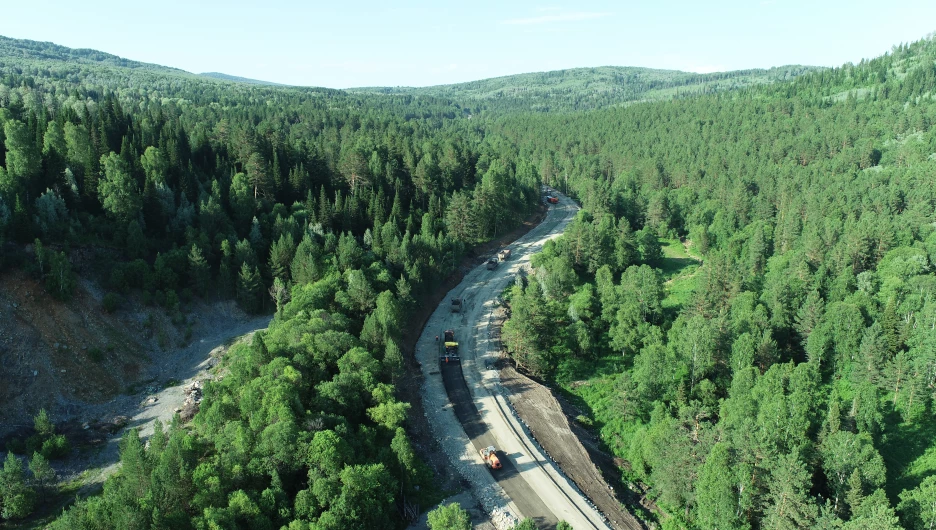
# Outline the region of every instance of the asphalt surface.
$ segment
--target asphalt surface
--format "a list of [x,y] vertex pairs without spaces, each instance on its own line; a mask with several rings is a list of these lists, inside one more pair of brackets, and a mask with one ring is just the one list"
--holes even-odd
[[[492,271],[481,264],[466,275],[462,282],[451,291],[429,319],[417,344],[417,353],[425,378],[423,397],[426,409],[450,407],[461,428],[451,428],[447,417],[441,414],[430,419],[437,422],[433,432],[449,454],[457,453],[458,464],[487,470],[476,450],[489,445],[497,446],[504,470],[487,472],[494,480],[479,478],[477,473],[468,472],[477,496],[488,499],[493,492],[504,497],[498,507],[519,518],[532,517],[542,527],[553,527],[560,519],[569,522],[575,529],[608,528],[603,519],[574,485],[543,453],[522,424],[513,414],[501,391],[498,374],[493,365],[499,355],[499,346],[493,336],[491,321],[497,298],[523,269],[529,269],[529,257],[540,250],[546,241],[561,234],[579,208],[568,198],[560,196],[560,204],[552,205],[546,218],[538,226],[510,245],[512,256]],[[462,362],[439,365],[438,347],[434,337],[446,329],[454,329]],[[463,299],[461,313],[451,313],[449,299],[457,296]]]
[[[483,420],[471,397],[469,390],[465,381],[460,363],[448,363],[441,366],[441,375],[456,416],[463,427],[473,446],[476,451],[492,445],[499,448],[498,441],[494,434]],[[497,455],[503,465],[501,470],[490,470],[493,477],[526,516],[534,518],[539,528],[554,528],[559,521],[521,475],[513,461],[503,451],[498,450]]]

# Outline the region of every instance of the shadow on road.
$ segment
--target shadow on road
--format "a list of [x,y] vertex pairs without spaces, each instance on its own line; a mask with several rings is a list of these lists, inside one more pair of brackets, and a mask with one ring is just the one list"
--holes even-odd
[[[447,363],[441,365],[440,370],[445,387],[455,413],[472,443],[475,450],[492,445],[497,445],[494,437],[484,422],[472,399],[463,375],[461,363]],[[493,476],[525,516],[531,517],[536,521],[538,529],[554,529],[559,520],[534,492],[519,472],[536,463],[523,464],[522,469],[518,469],[515,458],[522,455],[518,453],[507,455],[499,451],[503,468],[492,472]],[[484,465],[478,456],[478,465]]]

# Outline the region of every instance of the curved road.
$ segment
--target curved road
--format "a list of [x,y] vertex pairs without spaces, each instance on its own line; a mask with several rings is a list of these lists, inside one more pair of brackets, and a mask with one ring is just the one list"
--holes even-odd
[[[570,199],[560,195],[560,204],[551,205],[546,218],[535,228],[507,247],[512,250],[512,257],[491,272],[482,264],[467,274],[461,283],[452,290],[429,319],[417,344],[417,356],[424,374],[423,401],[436,437],[450,457],[459,461],[458,465],[487,509],[498,509],[518,518],[532,517],[542,527],[554,527],[559,520],[569,522],[576,530],[608,528],[603,519],[578,490],[541,451],[511,411],[501,391],[497,371],[490,368],[498,357],[497,341],[491,338],[490,324],[495,298],[513,281],[521,268],[529,268],[529,257],[540,250],[546,241],[561,234],[579,209]],[[441,336],[444,329],[454,329],[462,362],[439,365],[436,335]],[[489,445],[497,446],[504,469],[488,473],[476,451]],[[449,300],[453,297],[463,297],[462,313],[450,313]]]

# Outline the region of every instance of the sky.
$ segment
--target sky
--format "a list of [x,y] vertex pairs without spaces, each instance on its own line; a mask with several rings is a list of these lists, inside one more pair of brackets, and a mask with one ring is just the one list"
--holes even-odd
[[539,2],[514,1],[424,2],[277,0],[162,0],[155,2],[104,0],[35,0],[5,3],[0,12],[0,35],[55,43],[75,48],[91,48],[135,60],[169,66],[197,73],[213,71],[285,84],[337,88],[372,86],[425,86],[460,82],[520,73],[605,65],[645,67],[707,72],[797,64],[836,66],[882,55],[895,45],[915,41],[936,30],[936,3],[932,0],[869,1],[781,0],[718,1],[682,0]]

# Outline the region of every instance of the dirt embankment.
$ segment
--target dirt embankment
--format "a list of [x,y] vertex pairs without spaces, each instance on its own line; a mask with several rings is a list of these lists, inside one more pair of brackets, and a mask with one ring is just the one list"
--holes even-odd
[[207,303],[196,301],[187,304],[184,316],[177,315],[175,324],[163,309],[125,300],[112,315],[104,311],[102,303],[103,293],[93,282],[81,278],[70,301],[62,302],[50,296],[39,282],[21,270],[14,269],[0,273],[0,382],[0,443],[9,435],[28,432],[35,414],[41,408],[47,409],[54,423],[66,427],[88,423],[110,422],[118,415],[135,416],[141,401],[171,383],[193,377],[212,348],[231,337],[266,326],[270,316],[250,317],[244,314],[230,301]]
[[511,404],[523,421],[530,429],[536,439],[563,471],[589,498],[608,519],[613,528],[632,530],[643,529],[645,525],[622,507],[622,502],[634,503],[631,492],[624,491],[620,500],[617,492],[609,485],[580,439],[584,432],[576,433],[572,424],[560,404],[548,388],[518,372],[508,365],[500,370],[500,378]]
[[41,408],[45,408],[56,422],[78,415],[83,404],[101,404],[111,400],[141,376],[148,359],[139,330],[102,310],[100,302],[86,289],[78,288],[70,301],[63,303],[50,296],[40,283],[22,271],[12,270],[0,274],[0,378],[4,383],[0,388],[0,438],[9,433],[32,425],[31,417]]
[[35,278],[20,269],[0,271],[0,382],[0,453],[11,438],[23,439],[32,432],[32,417],[41,409],[47,410],[58,431],[66,435],[75,449],[67,460],[52,462],[61,479],[73,478],[86,469],[99,468],[105,476],[117,458],[116,442],[125,427],[139,427],[144,434],[151,432],[153,420],[169,421],[187,398],[183,385],[202,376],[233,338],[267,326],[270,316],[251,317],[242,313],[232,301],[187,303],[184,314],[175,314],[175,323],[163,308],[142,305],[133,299],[123,301],[114,314],[103,311],[103,293],[93,282],[82,277],[67,303],[53,298]]

